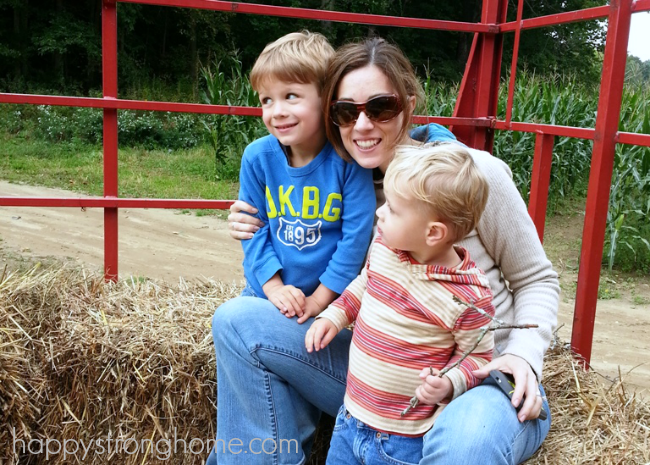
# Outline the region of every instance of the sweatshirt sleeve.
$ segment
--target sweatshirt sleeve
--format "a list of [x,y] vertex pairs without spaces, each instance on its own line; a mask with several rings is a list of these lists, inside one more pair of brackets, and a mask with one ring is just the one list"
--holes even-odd
[[366,265],[359,276],[347,287],[340,297],[335,300],[329,307],[322,312],[315,318],[325,318],[333,322],[339,331],[351,324],[355,321],[359,313],[363,296],[366,290],[368,273],[367,272],[368,265]]
[[258,209],[258,214],[254,215],[265,224],[250,239],[241,241],[246,261],[259,283],[263,285],[280,270],[282,266],[276,254],[270,241],[270,229],[266,206],[266,184],[262,176],[262,167],[255,166],[253,157],[249,155],[247,149],[244,153],[241,166],[239,199],[244,201]]
[[[478,384],[483,380],[473,376],[472,371],[481,368],[492,360],[494,345],[494,331],[486,332],[478,345],[472,349],[481,336],[482,328],[490,326],[491,320],[486,316],[467,306],[457,320],[452,331],[456,347],[452,356],[446,366],[452,366],[468,352],[468,356],[457,366],[448,371],[445,376],[449,378],[453,386],[452,400]],[[491,294],[489,294],[472,303],[478,308],[493,316],[495,311],[491,301]]]
[[499,268],[513,295],[514,301],[514,313],[513,324],[538,324],[538,329],[514,329],[509,332],[507,339],[499,348],[501,354],[510,353],[527,361],[540,381],[542,376],[543,358],[552,338],[552,332],[556,326],[559,301],[559,286],[557,275],[544,251],[533,222],[528,213],[526,206],[511,177],[510,171],[506,164],[486,153],[491,158],[489,162],[483,161],[478,165],[488,180],[490,192],[487,204],[477,229],[480,238],[486,250]]
[[321,283],[329,289],[337,293],[341,294],[359,273],[367,252],[372,233],[375,211],[374,201],[375,197],[374,187],[371,170],[364,169],[354,162],[345,164],[345,175],[342,196],[342,235],[324,273],[319,278]]

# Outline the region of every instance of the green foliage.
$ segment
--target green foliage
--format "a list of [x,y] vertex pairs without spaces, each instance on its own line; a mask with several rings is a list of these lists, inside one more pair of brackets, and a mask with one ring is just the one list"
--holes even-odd
[[[166,87],[180,82],[192,101],[200,101],[201,65],[222,60],[235,50],[239,51],[244,71],[248,69],[266,44],[289,32],[305,29],[321,32],[336,46],[357,38],[377,34],[398,44],[407,54],[418,71],[423,74],[425,65],[436,79],[460,79],[474,35],[465,33],[285,18],[118,2],[118,64],[120,96],[161,81]],[[97,0],[29,0],[0,0],[0,91],[29,92],[34,89],[48,89],[51,93],[86,94],[101,87],[101,2]],[[574,72],[593,82],[597,81],[601,57],[603,28],[595,21],[528,30],[521,36],[520,65],[538,73],[546,73],[555,67],[567,72]],[[247,0],[243,2],[271,5],[470,22],[480,21],[481,0],[345,0]],[[596,0],[532,0],[525,3],[525,17],[544,15],[594,6]],[[505,34],[504,66],[508,63],[514,34]],[[510,1],[509,21],[516,15],[516,2]]]
[[[103,110],[88,108],[76,108],[49,106],[20,106],[0,105],[0,120],[8,133],[26,132],[37,138],[52,142],[80,142],[88,144],[97,144],[102,141],[103,127]],[[120,147],[137,146],[152,149],[160,148],[171,149],[191,148],[204,143],[204,135],[201,129],[202,117],[192,114],[133,111],[118,111],[118,138]]]
[[[650,212],[650,148],[617,144],[607,220],[606,240],[603,260],[611,271],[614,266],[624,270],[650,271],[650,226],[646,219]],[[598,91],[596,87],[578,83],[573,77],[556,75],[543,77],[524,74],[518,76],[514,97],[512,120],[518,121],[594,128],[598,99]],[[593,142],[579,139],[558,137],[554,146],[550,188],[549,205],[551,212],[566,199],[586,197]],[[494,154],[505,161],[511,168],[515,182],[525,200],[529,194],[535,139],[535,134],[501,131],[495,135]],[[635,88],[626,86],[623,96],[620,131],[650,134],[650,88]],[[506,86],[502,86],[500,99],[499,118],[505,118]]]
[[[213,115],[209,120],[204,119],[203,124],[208,134],[208,139],[214,151],[214,155],[217,179],[238,180],[242,154],[246,146],[256,139],[266,134],[266,130],[260,118],[226,115]],[[229,59],[230,67],[224,66],[223,62],[215,62],[212,68],[206,67],[202,71],[206,89],[202,94],[203,101],[208,104],[236,106],[259,106],[259,101],[242,69],[241,63],[236,55]],[[230,69],[229,75],[222,69]]]
[[[520,72],[517,77],[513,102],[512,121],[563,125],[590,128],[595,126],[598,92],[597,88],[578,83],[574,77],[557,75],[543,77]],[[550,190],[553,194],[551,198],[551,211],[555,208],[555,201],[573,195],[583,195],[586,184],[591,159],[592,141],[572,138],[556,138],[553,153]],[[524,199],[529,196],[535,141],[535,134],[507,131],[501,131],[495,135],[494,154],[508,163],[512,170],[515,181]],[[507,86],[503,85],[499,99],[498,118],[505,119],[507,95]]]
[[635,88],[650,87],[650,60],[644,62],[635,56],[628,56],[626,66],[625,80],[626,84]]
[[[650,272],[650,224],[647,219],[650,214],[650,148],[622,145],[618,144],[616,148],[614,168],[607,221],[607,233],[605,253],[610,271],[616,262],[625,270],[635,269],[646,273]],[[650,112],[647,105],[650,100],[650,88],[643,91],[628,90],[622,106],[620,131],[650,134]]]

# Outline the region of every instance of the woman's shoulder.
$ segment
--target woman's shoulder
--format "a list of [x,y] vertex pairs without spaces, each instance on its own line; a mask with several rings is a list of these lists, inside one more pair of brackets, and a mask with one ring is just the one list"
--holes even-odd
[[512,174],[510,168],[501,160],[485,151],[475,149],[468,147],[457,139],[454,134],[445,127],[436,123],[430,123],[414,128],[409,134],[414,140],[425,143],[430,142],[443,142],[456,143],[466,148],[471,155],[475,162],[484,173],[490,175],[506,175],[512,179]]
[[512,179],[512,173],[508,165],[502,160],[494,156],[488,152],[467,147],[466,147],[475,163],[482,172],[490,178],[497,176],[506,176],[510,179]]

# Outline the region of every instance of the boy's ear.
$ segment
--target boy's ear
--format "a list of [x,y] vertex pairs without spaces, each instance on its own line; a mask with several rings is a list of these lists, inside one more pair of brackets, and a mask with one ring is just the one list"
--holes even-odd
[[428,228],[427,232],[426,243],[429,246],[433,246],[440,243],[445,242],[449,236],[450,231],[447,225],[441,222],[435,222],[428,223]]

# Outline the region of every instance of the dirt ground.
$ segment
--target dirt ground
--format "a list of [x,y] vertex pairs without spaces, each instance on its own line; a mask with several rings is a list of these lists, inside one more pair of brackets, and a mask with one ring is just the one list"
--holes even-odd
[[[119,210],[119,273],[121,277],[144,277],[172,282],[209,278],[240,283],[243,277],[241,246],[229,238],[225,221],[211,216],[200,217],[175,211],[151,209]],[[0,265],[26,263],[38,260],[70,263],[90,269],[101,269],[103,264],[103,211],[99,209],[0,207]],[[618,376],[619,368],[628,384],[646,392],[650,385],[650,278],[612,276],[602,278],[601,293],[604,298],[598,301],[591,366],[600,373],[611,378]],[[570,341],[582,217],[577,212],[574,216],[556,217],[546,227],[545,246],[560,276],[562,289],[559,323],[563,325],[558,332],[561,341]],[[75,195],[67,191],[0,182],[0,196],[65,197]]]

